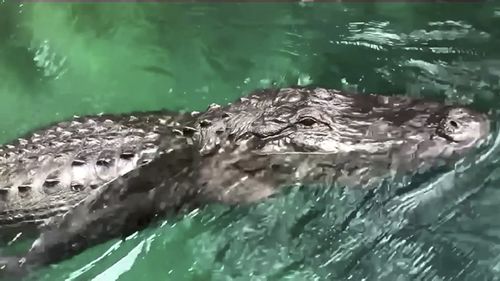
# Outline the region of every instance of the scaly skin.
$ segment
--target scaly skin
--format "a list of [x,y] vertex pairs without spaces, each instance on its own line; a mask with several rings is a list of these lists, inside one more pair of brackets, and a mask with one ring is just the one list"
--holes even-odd
[[[490,133],[490,123],[486,116],[464,107],[446,106],[441,103],[402,97],[350,94],[324,89],[287,88],[260,90],[225,107],[214,105],[198,116],[188,115],[172,116],[179,124],[160,122],[167,117],[158,113],[152,113],[149,122],[142,121],[132,124],[127,117],[106,117],[114,123],[97,118],[102,130],[95,143],[89,142],[90,134],[75,134],[81,124],[70,130],[78,148],[72,148],[62,162],[54,162],[52,155],[60,154],[50,147],[32,152],[37,157],[50,157],[50,161],[42,162],[31,177],[27,176],[30,165],[8,164],[23,159],[13,155],[3,166],[4,173],[12,175],[5,181],[13,185],[13,195],[4,200],[3,211],[20,212],[30,201],[20,196],[19,185],[27,178],[31,179],[32,191],[37,191],[39,206],[55,206],[62,201],[68,207],[80,202],[62,217],[56,217],[42,229],[41,234],[25,256],[0,259],[6,274],[25,273],[38,266],[53,263],[72,256],[95,244],[142,229],[154,219],[176,214],[180,211],[216,202],[230,204],[251,203],[267,197],[279,191],[281,187],[297,184],[320,184],[370,188],[384,179],[393,179],[428,170],[434,167],[452,164],[485,141]],[[122,155],[124,144],[137,144],[142,147],[151,142],[155,150],[145,163],[141,165],[142,148],[135,149],[133,161]],[[62,198],[48,194],[46,184],[52,173],[45,170],[60,170],[56,186],[60,187]],[[74,159],[82,152],[90,154],[89,167],[83,177],[75,171]],[[70,190],[76,174],[84,181],[83,188],[98,179],[97,189],[84,188],[85,192]],[[105,158],[115,160],[106,165],[99,164],[104,155],[102,146],[111,148],[115,155]],[[46,136],[52,134],[41,130],[38,142],[47,143]],[[157,132],[151,139],[133,136],[151,134]],[[65,126],[58,135],[62,137],[67,130]],[[20,147],[13,147],[10,151],[17,151]],[[116,124],[108,128],[104,124]]]
[[38,224],[49,218],[66,212],[87,196],[91,191],[153,159],[158,148],[160,136],[168,128],[174,128],[180,121],[185,123],[190,116],[166,112],[153,112],[127,115],[106,115],[76,118],[70,121],[62,122],[36,131],[12,143],[3,146],[0,150],[0,224],[3,230],[8,227],[21,228],[31,224]]

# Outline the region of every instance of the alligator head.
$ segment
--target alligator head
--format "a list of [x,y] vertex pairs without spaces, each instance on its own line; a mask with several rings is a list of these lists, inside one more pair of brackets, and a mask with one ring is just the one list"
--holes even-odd
[[[211,155],[211,164],[206,166],[206,182],[213,182],[213,186],[230,186],[229,181],[237,179],[245,194],[227,194],[224,201],[241,201],[241,197],[247,198],[262,198],[273,192],[277,183],[320,181],[350,186],[365,186],[377,183],[386,176],[398,177],[428,170],[435,167],[454,163],[486,140],[490,130],[490,124],[486,115],[461,106],[447,106],[442,103],[406,97],[348,94],[334,90],[320,89],[288,88],[279,90],[264,90],[226,107],[212,106],[198,118],[197,124],[200,133],[198,137],[204,154]],[[258,176],[248,176],[248,172],[266,171],[272,183],[267,190],[261,186],[267,181],[257,181]],[[224,176],[220,178],[208,177],[218,170]],[[251,182],[245,185],[240,181],[241,177]],[[218,190],[212,186],[209,190]]]

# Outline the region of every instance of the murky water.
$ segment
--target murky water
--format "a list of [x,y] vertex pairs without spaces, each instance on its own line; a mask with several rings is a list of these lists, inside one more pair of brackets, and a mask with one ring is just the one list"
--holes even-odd
[[[500,5],[494,3],[426,4],[390,3],[360,4],[253,4],[65,3],[19,3],[0,1],[0,126],[2,142],[13,138],[35,127],[76,114],[159,109],[202,109],[212,102],[227,103],[253,89],[273,85],[309,84],[367,92],[430,97],[452,103],[472,104],[485,110],[499,109],[500,68]],[[500,172],[498,139],[494,133],[489,146],[457,166],[454,171],[444,171],[402,184],[386,183],[375,191],[330,189],[297,189],[255,205],[231,210],[221,206],[211,206],[180,218],[173,218],[121,241],[115,240],[93,248],[70,260],[37,272],[32,280],[377,280],[500,280],[500,221],[497,216],[500,205]]]

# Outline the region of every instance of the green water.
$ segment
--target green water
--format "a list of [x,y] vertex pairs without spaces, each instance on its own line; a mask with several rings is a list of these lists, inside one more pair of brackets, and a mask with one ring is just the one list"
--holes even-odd
[[[75,115],[157,109],[161,108],[199,110],[213,102],[226,103],[254,89],[274,85],[309,84],[355,91],[430,97],[452,103],[472,104],[484,109],[499,109],[500,76],[500,5],[492,2],[449,4],[370,3],[348,4],[255,4],[228,3],[210,4],[113,3],[20,3],[0,0],[0,139],[4,142],[39,126]],[[31,280],[358,280],[500,280],[500,225],[497,218],[500,195],[496,190],[500,166],[495,165],[498,153],[493,147],[484,161],[466,169],[461,176],[443,175],[423,183],[421,189],[437,186],[443,190],[454,189],[446,195],[424,193],[395,199],[382,207],[376,198],[363,208],[346,229],[340,227],[364,196],[364,191],[325,190],[318,192],[296,190],[257,205],[233,210],[212,206],[181,218],[172,219],[120,241],[116,240],[93,248],[70,260],[35,273]]]

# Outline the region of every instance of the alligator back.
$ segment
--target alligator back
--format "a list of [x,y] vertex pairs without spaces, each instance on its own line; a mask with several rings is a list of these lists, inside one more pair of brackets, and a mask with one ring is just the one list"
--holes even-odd
[[160,137],[167,128],[172,128],[189,116],[163,111],[125,115],[106,115],[78,117],[36,131],[25,137],[0,147],[0,227],[4,229],[39,224],[47,219],[66,212],[72,207],[88,196],[91,191],[104,185],[122,175],[152,160],[155,156],[159,146]]

